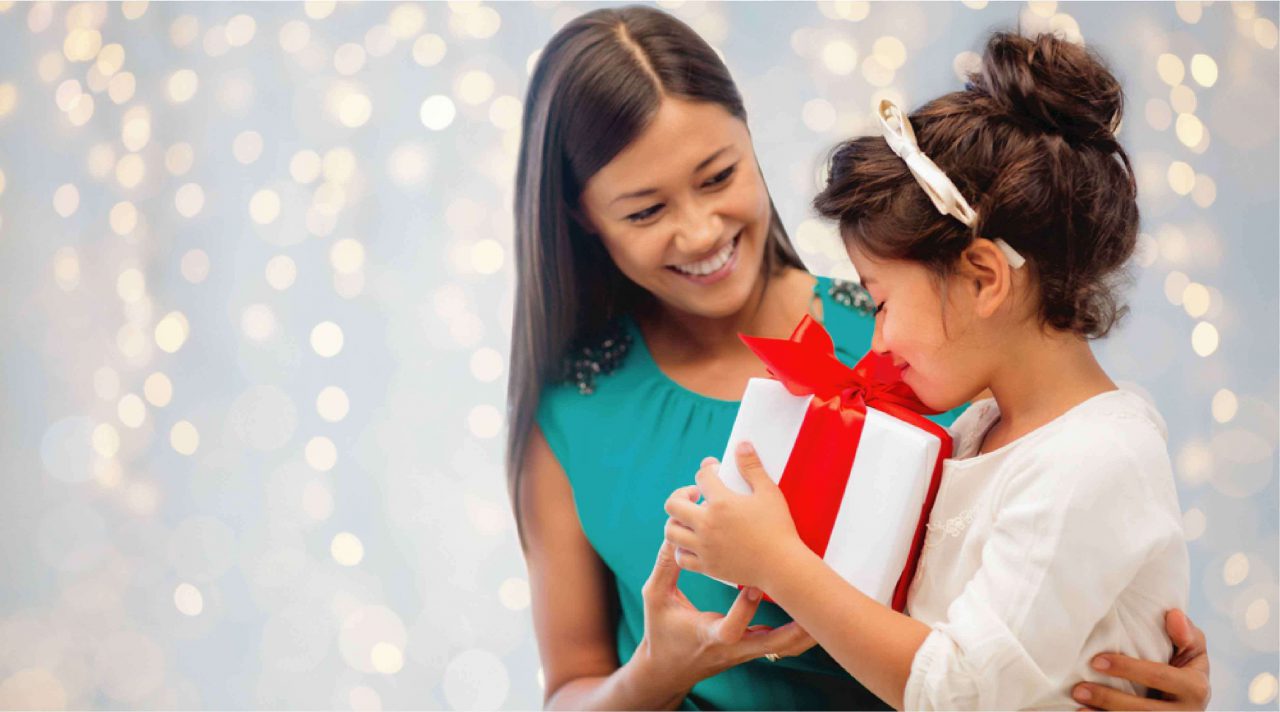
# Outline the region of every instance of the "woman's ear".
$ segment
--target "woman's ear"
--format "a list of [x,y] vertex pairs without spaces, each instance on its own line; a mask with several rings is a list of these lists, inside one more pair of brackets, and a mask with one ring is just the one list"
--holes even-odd
[[585,232],[590,235],[597,235],[598,231],[594,226],[582,208],[580,204],[568,206],[568,211],[570,218]]
[[982,318],[988,318],[1009,301],[1013,290],[1013,271],[1002,251],[993,241],[983,238],[977,238],[961,255],[959,272],[971,294],[977,315]]

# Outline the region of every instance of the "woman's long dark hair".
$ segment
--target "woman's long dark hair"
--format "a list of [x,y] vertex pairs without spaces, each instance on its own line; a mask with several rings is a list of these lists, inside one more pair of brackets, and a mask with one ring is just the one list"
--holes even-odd
[[[515,200],[515,245],[517,274],[508,395],[509,429],[507,451],[508,486],[521,532],[518,498],[522,461],[543,385],[556,380],[569,346],[593,337],[614,317],[633,311],[648,295],[618,270],[596,236],[588,233],[574,217],[584,184],[644,131],[665,96],[718,104],[740,120],[747,120],[743,101],[725,65],[711,47],[690,28],[672,16],[650,7],[631,6],[589,12],[568,23],[547,43],[532,74],[524,108]],[[783,266],[802,266],[771,203],[771,227],[764,265],[766,277]]]

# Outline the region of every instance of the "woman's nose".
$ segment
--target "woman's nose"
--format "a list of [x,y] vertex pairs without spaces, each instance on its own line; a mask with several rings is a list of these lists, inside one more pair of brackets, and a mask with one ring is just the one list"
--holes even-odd
[[719,239],[723,231],[723,222],[712,204],[692,204],[683,211],[682,219],[677,229],[677,245],[681,251],[694,256],[704,253],[712,248]]

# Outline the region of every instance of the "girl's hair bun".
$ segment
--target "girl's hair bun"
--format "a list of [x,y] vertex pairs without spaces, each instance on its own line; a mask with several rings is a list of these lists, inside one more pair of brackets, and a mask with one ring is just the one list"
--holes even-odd
[[1127,153],[1114,136],[1125,97],[1118,81],[1093,51],[1048,34],[1029,38],[1000,31],[988,40],[980,71],[971,74],[966,89],[941,96],[916,109],[909,117],[924,153],[950,177],[978,214],[973,226],[939,213],[905,164],[879,134],[847,140],[830,155],[827,185],[813,203],[820,215],[839,221],[843,238],[873,256],[921,263],[938,276],[948,276],[976,237],[1001,238],[1026,259],[1038,289],[1040,318],[1045,325],[1088,338],[1104,337],[1126,312],[1119,293],[1129,277],[1125,267],[1137,244],[1139,217],[1136,180]]
[[1013,120],[1046,132],[1059,134],[1072,143],[1081,142],[1098,143],[1108,147],[1115,144],[1114,130],[1119,124],[1124,100],[1122,87],[1100,58],[1082,46],[1050,34],[1043,34],[1030,38],[1007,32],[993,34],[986,46],[980,71],[970,76],[972,90],[985,94]]

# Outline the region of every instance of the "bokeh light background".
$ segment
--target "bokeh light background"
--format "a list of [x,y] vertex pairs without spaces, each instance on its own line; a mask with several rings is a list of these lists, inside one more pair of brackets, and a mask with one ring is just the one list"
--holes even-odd
[[[0,391],[0,549],[0,707],[149,708],[527,708],[541,705],[541,684],[525,575],[500,470],[513,279],[510,208],[523,93],[536,50],[565,22],[593,4],[20,4],[0,3]],[[1144,223],[1128,322],[1098,349],[1112,373],[1153,397],[1167,418],[1192,560],[1191,614],[1211,641],[1215,708],[1277,707],[1277,424],[1278,358],[1277,4],[1234,3],[823,4],[665,4],[721,50],[745,94],[758,150],[781,213],[812,270],[848,276],[850,268],[831,230],[808,212],[826,150],[842,137],[871,129],[872,106],[884,95],[910,106],[958,86],[992,28],[1053,29],[1102,48],[1130,94],[1121,136],[1137,163]]]

